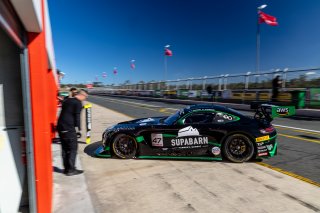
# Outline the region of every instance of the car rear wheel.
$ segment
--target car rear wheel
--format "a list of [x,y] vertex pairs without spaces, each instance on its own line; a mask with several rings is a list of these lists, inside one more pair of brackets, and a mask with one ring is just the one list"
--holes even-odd
[[225,141],[223,145],[223,153],[226,158],[231,161],[236,163],[240,163],[245,162],[249,160],[253,157],[254,151],[254,146],[252,140],[251,140],[246,136],[242,134],[236,134],[229,136]]
[[126,134],[119,134],[114,138],[112,146],[113,152],[118,158],[128,159],[133,158],[136,156],[137,150],[137,143],[134,137],[131,136]]

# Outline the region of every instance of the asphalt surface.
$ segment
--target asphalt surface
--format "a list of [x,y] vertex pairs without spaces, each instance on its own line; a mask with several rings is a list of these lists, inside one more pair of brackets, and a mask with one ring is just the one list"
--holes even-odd
[[[264,160],[263,165],[272,167],[276,170],[281,170],[282,172],[292,176],[297,175],[297,178],[301,179],[305,178],[309,179],[317,184],[320,184],[320,120],[318,119],[302,118],[297,117],[293,118],[278,118],[273,121],[273,123],[277,129],[278,133],[279,150],[278,155],[273,158]],[[88,101],[113,110],[117,111],[133,118],[151,117],[158,116],[167,116],[173,113],[177,110],[186,106],[187,105],[175,104],[170,104],[161,102],[138,100],[110,97],[91,96]],[[244,114],[254,115],[252,114],[254,113],[245,111]]]

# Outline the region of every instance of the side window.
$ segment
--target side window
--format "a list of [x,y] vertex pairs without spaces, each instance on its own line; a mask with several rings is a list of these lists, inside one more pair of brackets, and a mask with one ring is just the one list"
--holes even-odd
[[220,123],[220,124],[229,122],[238,120],[239,119],[235,116],[225,113],[221,112],[217,112],[216,115],[213,120],[213,123]]
[[191,115],[186,117],[184,120],[184,124],[207,124],[212,123],[215,116],[215,113],[195,113]]

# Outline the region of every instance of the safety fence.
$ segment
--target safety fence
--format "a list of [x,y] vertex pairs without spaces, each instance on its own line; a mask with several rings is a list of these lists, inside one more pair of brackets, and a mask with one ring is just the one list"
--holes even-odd
[[205,100],[241,103],[247,103],[253,101],[271,101],[272,91],[272,81],[277,74],[281,80],[281,85],[280,92],[275,102],[280,102],[284,104],[293,104],[300,108],[310,107],[315,108],[320,108],[320,68],[311,69],[289,70],[287,69],[255,74],[249,72],[245,74],[225,75],[183,79],[160,81],[142,82],[135,84],[126,84],[114,86],[109,86],[91,89],[91,94],[105,94],[128,95],[145,96],[171,98]]

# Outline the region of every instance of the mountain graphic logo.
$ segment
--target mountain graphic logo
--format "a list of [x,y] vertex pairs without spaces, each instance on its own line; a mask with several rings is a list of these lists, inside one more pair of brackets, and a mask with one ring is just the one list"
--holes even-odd
[[195,128],[191,127],[193,126],[190,126],[186,127],[182,129],[180,129],[178,133],[178,137],[193,136],[200,136],[199,131]]

